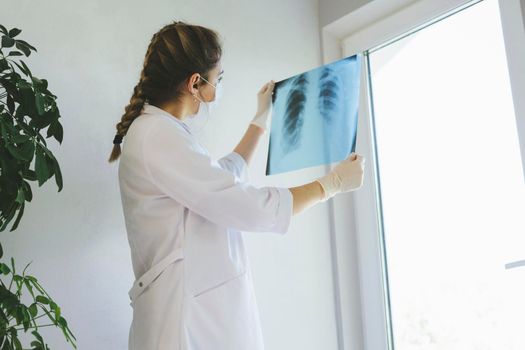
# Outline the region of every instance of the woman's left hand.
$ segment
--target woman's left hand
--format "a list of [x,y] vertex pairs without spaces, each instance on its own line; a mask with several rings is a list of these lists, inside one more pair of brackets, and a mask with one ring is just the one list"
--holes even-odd
[[266,132],[268,128],[268,122],[271,114],[272,104],[272,96],[275,82],[272,80],[263,85],[263,87],[259,91],[257,95],[258,102],[258,106],[257,111],[253,119],[250,124],[254,124],[258,126]]

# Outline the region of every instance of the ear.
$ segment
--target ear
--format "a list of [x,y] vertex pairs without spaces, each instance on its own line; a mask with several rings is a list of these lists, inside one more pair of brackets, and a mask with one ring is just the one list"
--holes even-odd
[[200,74],[198,73],[193,73],[188,80],[187,87],[191,94],[195,94],[198,93],[198,83],[200,80]]

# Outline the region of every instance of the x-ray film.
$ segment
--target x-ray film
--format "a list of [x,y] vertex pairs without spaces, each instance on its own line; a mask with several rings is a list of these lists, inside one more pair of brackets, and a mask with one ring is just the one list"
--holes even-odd
[[266,169],[266,176],[340,161],[344,159],[355,150],[356,141],[361,59],[361,54],[356,54],[319,67],[275,83],[272,99],[272,112],[268,155]]

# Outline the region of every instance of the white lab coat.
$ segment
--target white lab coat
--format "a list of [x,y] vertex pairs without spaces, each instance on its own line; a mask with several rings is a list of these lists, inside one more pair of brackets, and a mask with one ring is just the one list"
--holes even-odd
[[186,124],[160,108],[146,104],[140,116],[133,121],[123,141],[118,173],[122,203],[135,280],[129,294],[133,311],[133,318],[129,332],[129,350],[260,350],[264,348],[249,262],[246,252],[241,231],[286,233],[292,217],[292,194],[286,187],[254,187],[248,183],[246,163],[240,154],[232,152],[218,160],[212,160],[207,151],[191,133]]

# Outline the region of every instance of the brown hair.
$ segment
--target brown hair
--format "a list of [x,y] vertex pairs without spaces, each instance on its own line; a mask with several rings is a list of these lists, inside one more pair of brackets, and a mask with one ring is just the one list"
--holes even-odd
[[[176,21],[164,26],[153,36],[146,52],[143,67],[139,81],[135,87],[129,103],[126,107],[121,119],[116,125],[117,132],[115,136],[113,149],[108,161],[113,163],[121,154],[120,142],[133,121],[141,114],[143,107],[146,102],[157,106],[169,100],[177,100],[183,95],[181,88],[192,74],[198,73],[207,80],[209,71],[213,69],[219,61],[222,55],[222,51],[218,33],[213,30],[201,26],[188,24],[180,21]],[[204,83],[201,79],[198,84]]]

